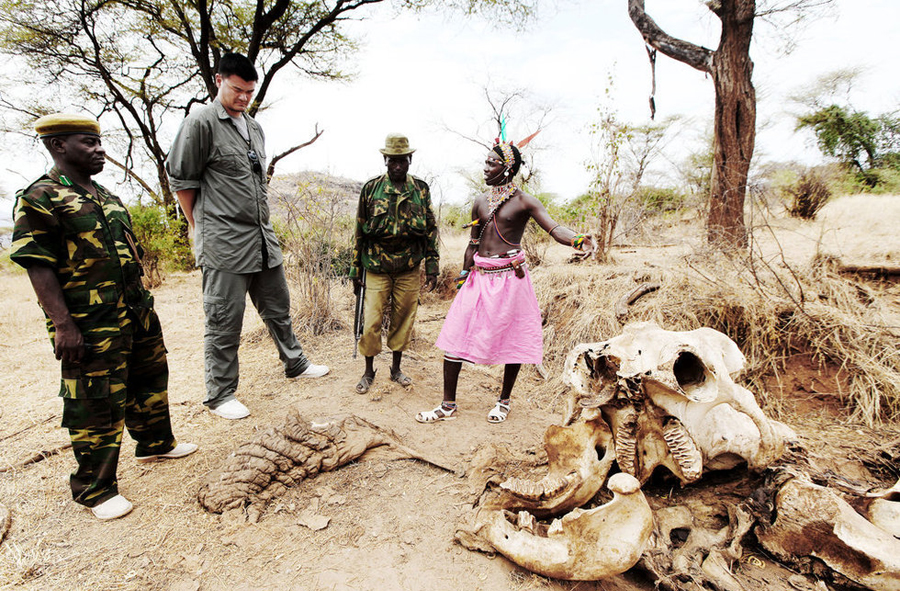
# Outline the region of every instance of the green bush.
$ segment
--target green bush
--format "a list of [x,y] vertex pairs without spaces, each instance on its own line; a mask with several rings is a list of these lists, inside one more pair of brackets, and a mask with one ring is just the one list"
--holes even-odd
[[636,199],[651,213],[658,213],[676,211],[683,208],[686,200],[686,196],[680,192],[673,188],[663,187],[643,186],[638,189],[635,195]]
[[189,244],[186,239],[186,222],[183,218],[173,219],[169,217],[163,207],[153,205],[147,206],[138,204],[129,208],[133,228],[138,242],[144,251],[143,261],[146,274],[151,286],[160,284],[164,270],[191,270],[194,265],[194,258]]

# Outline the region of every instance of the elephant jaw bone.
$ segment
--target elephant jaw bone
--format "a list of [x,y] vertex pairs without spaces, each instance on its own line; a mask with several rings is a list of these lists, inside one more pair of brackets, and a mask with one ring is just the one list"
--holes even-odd
[[499,552],[517,564],[533,572],[563,580],[598,580],[625,572],[638,562],[650,537],[653,527],[653,514],[636,478],[624,473],[618,473],[609,478],[608,487],[615,496],[610,502],[590,510],[575,509],[560,519],[554,519],[548,528],[537,524],[527,512],[519,512],[516,525],[509,522],[504,511],[498,510],[490,511],[485,525],[478,533]]
[[757,527],[756,536],[764,548],[786,562],[795,563],[799,557],[814,557],[825,563],[828,567],[855,582],[876,591],[900,591],[900,540],[867,520],[836,494],[825,488],[799,478],[793,478],[782,486],[775,498],[775,521],[770,525]]
[[[548,474],[538,482],[520,478],[511,478],[500,484],[502,494],[498,502],[499,506],[508,510],[526,509],[540,517],[556,515],[581,506],[592,498],[602,487],[615,456],[611,434],[598,409],[589,409],[585,411],[590,418],[570,426],[551,425],[545,433],[544,442],[548,457]],[[598,456],[598,447],[605,450],[602,458]]]

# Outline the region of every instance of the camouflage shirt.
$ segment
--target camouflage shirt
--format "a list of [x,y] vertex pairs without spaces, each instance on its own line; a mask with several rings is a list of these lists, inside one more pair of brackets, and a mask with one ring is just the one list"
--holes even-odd
[[396,273],[412,270],[425,258],[425,274],[438,275],[437,227],[431,205],[429,188],[426,182],[409,174],[402,190],[395,188],[386,174],[367,181],[361,190],[357,218],[353,259],[350,271],[351,278],[360,276],[362,268],[377,273]]
[[142,269],[139,260],[140,255],[131,226],[130,216],[120,199],[95,182],[98,198],[92,195],[53,168],[30,186],[17,193],[14,209],[14,227],[10,258],[21,266],[43,265],[54,269],[70,312],[83,311],[99,305],[116,305],[120,298],[131,308],[146,308],[152,307],[152,296],[141,284]]

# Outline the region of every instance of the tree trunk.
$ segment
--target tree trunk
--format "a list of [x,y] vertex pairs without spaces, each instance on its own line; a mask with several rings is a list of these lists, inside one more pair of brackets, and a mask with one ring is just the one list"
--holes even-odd
[[748,243],[743,211],[749,168],[755,144],[756,98],[751,79],[753,64],[748,54],[756,8],[756,0],[717,0],[706,3],[721,21],[722,29],[719,48],[713,51],[670,36],[645,13],[644,0],[628,0],[629,15],[647,44],[668,56],[709,74],[713,80],[715,93],[714,160],[711,178],[711,188],[707,232],[709,242],[725,247],[744,247]]
[[755,8],[755,0],[723,0],[717,12],[722,21],[722,32],[719,46],[712,56],[711,73],[715,90],[714,160],[711,178],[711,189],[707,233],[708,241],[724,246],[743,247],[748,243],[744,219],[744,206],[748,175],[755,144],[756,98],[751,78],[753,66],[749,51]]

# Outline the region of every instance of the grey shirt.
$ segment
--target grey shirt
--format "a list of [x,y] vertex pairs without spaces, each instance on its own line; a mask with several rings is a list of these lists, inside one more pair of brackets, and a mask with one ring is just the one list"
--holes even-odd
[[[195,222],[194,245],[197,265],[237,273],[251,273],[263,270],[263,251],[267,252],[267,267],[272,268],[282,263],[282,253],[271,223],[267,195],[264,133],[256,121],[245,115],[250,138],[249,144],[241,136],[224,107],[217,99],[189,115],[182,123],[166,161],[166,169],[170,177],[172,190],[198,189],[193,211]],[[256,173],[248,153],[251,149],[258,157],[260,168]]]

